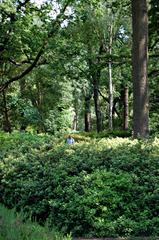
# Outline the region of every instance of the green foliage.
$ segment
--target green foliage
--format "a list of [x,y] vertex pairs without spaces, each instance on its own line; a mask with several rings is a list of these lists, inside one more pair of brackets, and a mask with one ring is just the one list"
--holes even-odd
[[[113,137],[131,137],[132,134],[130,130],[128,131],[120,130],[120,129],[118,130],[110,130],[104,131],[100,133],[95,132],[91,131],[93,132],[87,132],[87,133],[85,132],[81,133],[81,136],[87,136],[93,138],[98,138]],[[75,137],[76,139],[76,134]],[[77,135],[78,137],[78,134]]]
[[58,240],[71,240],[71,237],[64,237],[54,229],[55,230],[49,230],[47,226],[43,227],[42,227],[35,222],[32,222],[28,220],[26,221],[24,216],[21,212],[21,214],[16,214],[15,210],[10,210],[6,209],[3,205],[0,205],[0,239],[3,240],[47,240],[51,239]]
[[[54,33],[52,39],[50,36],[56,24],[50,12],[56,9],[52,1],[38,6],[32,2],[11,1],[7,0],[2,2],[0,9],[3,15],[0,19],[1,27],[0,46],[1,56],[0,60],[1,64],[0,69],[1,75],[0,84],[2,87],[4,83],[19,75],[32,65],[45,41],[45,50],[41,53],[41,57],[30,72],[22,78],[22,81],[13,83],[7,90],[6,95],[6,107],[3,99],[0,98],[0,111],[2,115],[0,119],[1,130],[6,120],[4,113],[4,106],[8,111],[8,120],[13,129],[25,128],[29,125],[36,130],[54,132],[58,130],[62,132],[70,128],[73,114],[76,113],[78,122],[77,126],[78,130],[84,130],[84,100],[87,95],[92,94],[92,77],[97,70],[100,70],[99,87],[101,94],[99,98],[103,121],[103,128],[108,127],[109,92],[108,89],[108,64],[111,56],[112,66],[112,73],[114,88],[114,128],[121,126],[123,111],[121,99],[121,87],[126,85],[130,87],[130,94],[132,90],[132,86],[130,66],[131,44],[130,4],[128,0],[116,1],[108,0],[110,1],[69,1],[70,6],[73,6],[70,11],[74,12],[73,17],[70,17],[65,27],[59,27],[59,31]],[[157,31],[157,21],[158,5],[154,0],[150,0],[150,27],[153,40],[152,45],[157,46],[157,36],[152,34]],[[95,129],[95,120],[93,96],[90,102],[90,109],[92,112],[92,129]],[[111,24],[113,28],[113,34],[112,55],[110,56],[109,50],[110,28]],[[155,84],[149,88],[153,89],[152,100],[157,107],[157,99],[155,102],[153,97],[157,96],[157,80]],[[151,107],[152,114],[151,125],[154,131],[156,129],[156,121],[153,125],[155,109]],[[60,112],[58,108],[66,103],[64,111]],[[158,69],[157,61],[153,66],[154,70]],[[60,1],[61,9],[63,4],[65,5],[65,1]],[[130,113],[132,108],[130,104]],[[129,101],[131,101],[131,94]]]
[[159,141],[157,138],[147,141],[124,139],[117,137],[113,139],[107,138],[92,139],[88,136],[74,135],[77,140],[75,144],[71,146],[65,144],[63,139],[57,139],[47,136],[39,136],[28,134],[13,134],[9,135],[1,134],[0,143],[1,147],[0,168],[0,199],[8,207],[16,207],[17,210],[23,209],[25,213],[42,223],[47,220],[49,226],[55,225],[59,230],[66,234],[71,232],[73,236],[99,237],[136,236],[154,236],[159,234],[158,207],[158,177],[159,165],[158,161],[159,151]]
[[[66,93],[66,89],[64,85],[63,62],[59,62],[58,51],[57,51],[60,40],[58,29],[62,32],[60,21],[67,18],[62,12],[58,24],[52,13],[57,11],[57,5],[51,2],[38,5],[29,1],[13,1],[7,0],[1,2],[0,9],[1,13],[0,20],[1,25],[0,48],[1,57],[0,58],[0,89],[1,93],[4,86],[6,100],[2,97],[3,95],[0,96],[0,111],[2,116],[0,119],[1,130],[5,124],[11,125],[13,129],[26,129],[28,125],[39,131],[45,131],[45,121],[50,118],[49,113],[54,111],[54,118],[58,119],[58,123],[50,120],[53,130],[59,128],[63,130],[70,127],[70,117],[69,122],[64,120],[64,112],[62,118],[58,113],[58,108],[60,104],[65,104],[66,116],[71,104],[71,94]],[[60,9],[63,9],[63,3],[65,6],[65,1],[60,1]],[[68,99],[63,100],[63,95],[68,97]],[[67,126],[63,126],[64,121]],[[4,108],[6,112],[6,116],[4,113]],[[66,86],[69,86],[68,81]]]
[[[130,114],[132,111],[132,86],[130,66],[131,54],[131,35],[130,1],[126,0],[88,1],[58,1],[62,10],[66,3],[70,4],[66,11],[67,14],[61,14],[60,21],[68,17],[65,23],[61,25],[56,23],[51,12],[57,12],[57,5],[52,1],[44,2],[41,6],[29,1],[18,1],[4,0],[0,5],[0,28],[1,32],[0,41],[0,87],[6,86],[3,84],[8,82],[9,86],[5,89],[6,101],[0,95],[0,128],[8,130],[5,125],[8,120],[13,129],[26,129],[28,126],[40,131],[47,131],[55,133],[59,130],[61,132],[70,129],[73,114],[76,113],[77,127],[80,131],[84,129],[84,100],[87,95],[92,95],[89,108],[92,113],[92,129],[95,130],[95,116],[92,89],[92,80],[98,71],[99,81],[98,87],[100,92],[99,103],[102,114],[103,127],[105,130],[108,126],[109,93],[108,86],[108,63],[111,58],[112,64],[112,75],[114,88],[114,128],[121,127],[123,120],[123,105],[121,93],[124,86],[129,86],[129,104]],[[156,61],[158,48],[158,21],[159,5],[156,0],[149,0],[149,49],[151,50],[149,63],[150,93],[150,127],[152,131],[158,131],[158,124],[156,114],[158,114],[158,61]],[[112,54],[109,53],[110,27],[112,24],[113,32]],[[44,48],[37,62],[35,61],[43,46]],[[60,105],[65,105],[62,112],[58,110]],[[27,70],[29,71],[22,77],[18,77]],[[121,135],[113,132],[110,136],[115,135],[119,136]],[[74,14],[68,18],[69,13]],[[6,111],[8,115],[8,119],[6,119]],[[104,132],[103,136],[107,136]],[[18,82],[18,79],[23,81]]]
[[153,48],[157,47],[157,44],[159,40],[158,36],[159,32],[157,27],[156,26],[158,25],[159,21],[158,15],[159,13],[159,5],[158,1],[154,0],[150,0],[149,17],[150,20],[149,25],[149,29],[150,41],[149,45],[151,45],[148,47]]

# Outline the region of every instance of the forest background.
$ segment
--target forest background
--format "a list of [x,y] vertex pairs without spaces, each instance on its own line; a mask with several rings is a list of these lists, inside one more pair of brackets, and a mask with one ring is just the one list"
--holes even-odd
[[[0,127],[5,131],[10,132],[14,130],[25,130],[41,132],[48,132],[53,134],[71,131],[101,131],[111,129],[116,129],[133,130],[133,94],[132,61],[131,53],[132,49],[132,32],[131,5],[129,0],[119,1],[60,1],[59,3],[55,1],[44,1],[42,5],[28,1],[8,1],[1,1],[1,43],[0,50],[1,54],[0,61],[0,89],[1,93],[0,98],[0,110],[1,114],[0,121]],[[158,27],[158,1],[148,1],[149,27],[149,62],[148,66],[149,88],[149,93],[150,131],[155,132],[158,128]]]
[[[28,0],[0,0],[0,7],[0,123],[0,202],[8,208],[15,208],[18,212],[23,210],[25,216],[23,220],[10,221],[16,230],[25,221],[27,217],[49,227],[59,231],[63,234],[71,234],[66,238],[79,237],[134,237],[159,236],[159,180],[158,101],[158,90],[159,72],[158,68],[159,32],[159,2],[155,0],[110,0],[106,1],[100,0],[77,1],[69,0],[35,2]],[[0,205],[0,236],[2,240],[11,239],[18,239],[17,235],[8,235],[4,208]],[[68,133],[72,133],[76,143],[68,147],[64,140]],[[19,239],[30,237],[32,230],[27,229],[25,233],[18,232]],[[60,235],[56,237],[54,239],[62,239]]]

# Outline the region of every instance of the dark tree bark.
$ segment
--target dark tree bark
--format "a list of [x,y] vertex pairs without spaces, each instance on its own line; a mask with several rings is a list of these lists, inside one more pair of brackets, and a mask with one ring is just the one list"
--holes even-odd
[[148,136],[149,130],[149,111],[148,107],[149,103],[148,96],[148,84],[147,73],[148,51],[147,47],[148,43],[148,22],[147,5],[146,0],[132,0],[132,17],[133,37],[132,60],[132,66],[133,88],[133,134],[134,138],[140,137],[144,138]]
[[[97,132],[103,131],[102,130],[102,116],[100,108],[99,93],[99,84],[101,72],[100,61],[100,57],[99,57],[103,51],[103,44],[102,42],[99,48],[99,52],[98,55],[95,60],[89,59],[89,66],[91,78],[91,80],[93,87],[93,95],[94,103],[96,118],[96,128]],[[91,56],[92,52],[90,45],[88,50]]]
[[123,113],[123,128],[124,130],[128,130],[128,126],[129,114],[129,108],[128,97],[129,99],[128,92],[128,87],[124,87],[124,90],[123,103],[124,108]]
[[98,80],[95,78],[94,77],[93,84],[94,100],[95,109],[96,117],[96,122],[97,132],[103,131],[102,130],[102,116],[100,108],[99,97],[99,90],[98,92],[99,87],[98,84],[99,86]]

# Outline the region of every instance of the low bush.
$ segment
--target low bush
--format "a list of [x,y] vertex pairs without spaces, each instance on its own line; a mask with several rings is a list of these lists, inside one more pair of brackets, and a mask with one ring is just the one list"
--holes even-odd
[[81,139],[73,145],[66,145],[64,140],[54,139],[51,137],[25,136],[17,136],[11,135],[3,138],[0,166],[0,200],[8,207],[14,207],[18,210],[22,209],[26,213],[34,219],[38,220],[42,225],[46,220],[50,226],[55,225],[58,229],[64,233],[70,233],[74,236],[97,237],[140,236],[155,236],[159,235],[159,221],[158,217],[159,213],[159,160],[159,140],[156,138],[145,141],[137,140],[133,140],[126,138],[104,138],[92,139],[88,137]]
[[17,214],[14,210],[9,210],[4,207],[4,206],[0,204],[0,240],[48,240],[52,239],[53,240],[71,240],[71,237],[64,237],[59,233],[55,230],[49,230],[47,226],[43,227],[39,225],[35,222],[34,223],[28,220],[26,221],[24,216],[21,212]]
[[[106,138],[110,137],[108,138],[120,137],[124,138],[131,137],[132,135],[132,131],[130,130],[125,131],[125,130],[118,129],[116,130],[109,130],[98,133],[96,132],[91,131],[93,132],[83,132],[79,134],[81,135],[77,134],[78,138],[79,136],[82,137],[80,136],[84,137],[97,138]],[[76,134],[75,135],[76,137]]]

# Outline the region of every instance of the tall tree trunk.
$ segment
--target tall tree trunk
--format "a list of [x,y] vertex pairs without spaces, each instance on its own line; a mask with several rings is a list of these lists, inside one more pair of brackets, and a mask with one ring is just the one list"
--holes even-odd
[[4,115],[3,128],[4,131],[7,132],[11,133],[12,129],[11,131],[11,124],[9,119],[8,112],[7,103],[5,90],[3,90],[3,111]]
[[91,114],[90,105],[91,95],[87,95],[86,97],[85,95],[85,130],[86,132],[90,132],[91,130]]
[[147,67],[147,63],[148,59],[147,55],[148,49],[147,50],[148,40],[148,22],[147,5],[146,0],[132,0],[132,16],[133,38],[132,61],[133,90],[133,132],[134,138],[142,137],[144,138],[148,136],[149,130],[148,122],[149,118],[148,101],[148,90]]
[[124,130],[128,130],[129,124],[129,90],[128,86],[124,86],[122,83],[121,85],[120,95],[119,102],[120,115],[119,117],[121,121],[122,129]]
[[[101,44],[99,48],[98,56],[94,60],[90,58],[88,62],[89,63],[89,67],[91,80],[93,87],[93,95],[94,103],[96,118],[96,128],[97,132],[103,131],[102,130],[102,116],[100,108],[99,95],[99,85],[101,70],[100,65],[99,67],[100,61],[100,57],[99,57],[103,51],[103,42],[101,42]],[[92,46],[89,45],[88,47],[88,51],[91,57],[92,53]]]
[[93,84],[94,100],[95,109],[96,117],[96,124],[97,132],[100,132],[102,129],[102,117],[100,109],[99,98],[98,85],[98,81],[95,79],[94,78]]
[[128,87],[124,87],[124,91],[123,102],[124,107],[123,114],[123,128],[124,130],[128,130],[128,126],[129,112],[128,96]]
[[[113,129],[113,89],[112,74],[112,63],[110,59],[109,64],[109,129]],[[112,34],[113,28],[111,23],[110,28],[110,32],[109,47],[109,53],[111,57],[112,51]]]

